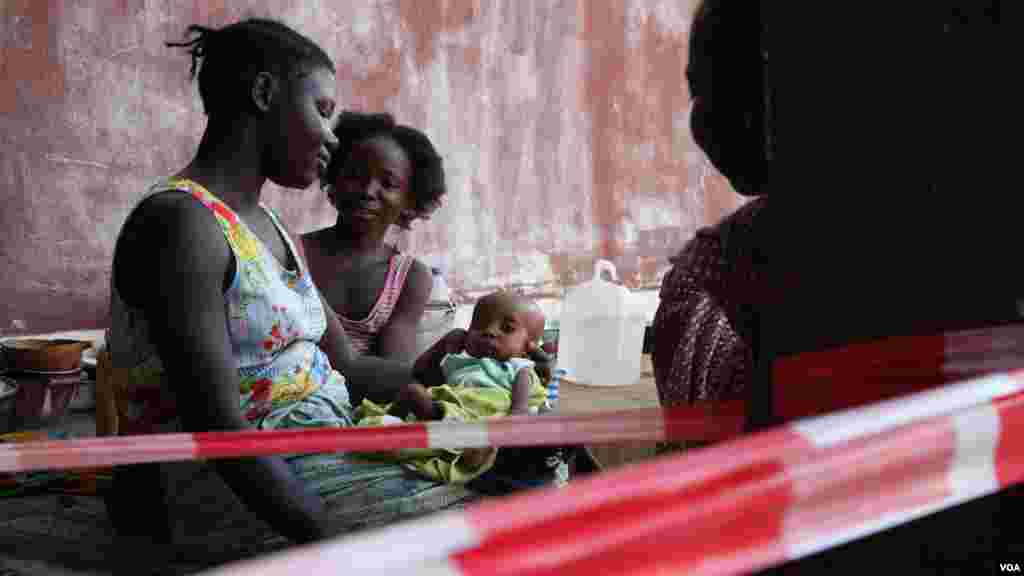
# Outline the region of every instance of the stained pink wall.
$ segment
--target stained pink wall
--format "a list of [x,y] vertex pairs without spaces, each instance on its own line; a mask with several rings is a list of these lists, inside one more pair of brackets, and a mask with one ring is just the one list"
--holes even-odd
[[[102,326],[106,319],[110,260],[118,229],[134,200],[152,180],[176,170],[189,160],[205,122],[185,56],[162,45],[165,40],[179,39],[188,23],[220,25],[248,15],[280,18],[320,42],[337,61],[339,96],[347,108],[391,111],[402,121],[425,129],[445,157],[451,192],[444,208],[398,241],[426,258],[447,258],[450,283],[466,296],[497,286],[523,285],[538,293],[550,293],[587,275],[596,256],[614,258],[630,285],[655,287],[669,255],[700,227],[738,206],[741,201],[704,163],[687,130],[687,95],[683,73],[692,0],[493,0],[356,0],[145,3],[141,0],[4,1],[0,23],[0,196],[0,334]],[[282,190],[269,185],[266,197],[298,232],[332,224],[335,214],[318,191]]]

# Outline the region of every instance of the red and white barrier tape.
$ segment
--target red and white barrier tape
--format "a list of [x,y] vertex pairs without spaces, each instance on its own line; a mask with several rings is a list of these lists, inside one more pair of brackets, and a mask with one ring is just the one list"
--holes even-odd
[[[642,441],[720,440],[740,434],[744,417],[742,401],[680,408],[500,419],[480,423],[458,424],[439,422],[375,428],[175,434],[28,443],[0,447],[0,473],[50,469],[73,469],[139,463],[331,451],[383,451],[404,448],[455,448],[479,446],[513,446]],[[953,380],[1021,366],[1024,355],[1024,323],[930,336],[900,337],[781,359],[774,367],[774,413],[785,420],[824,413],[936,387]]]
[[1024,371],[996,374],[890,401],[807,420],[687,454],[651,461],[575,482],[563,489],[547,489],[479,503],[469,508],[235,564],[208,572],[215,575],[312,573],[320,570],[457,576],[639,574],[681,573],[707,575],[744,573],[805,556],[996,491],[1024,478]]
[[1010,371],[1024,367],[1024,323],[922,336],[904,336],[854,344],[838,348],[779,359],[773,365],[773,413],[784,421],[823,414],[917,392],[945,384],[1000,371]]
[[138,463],[338,451],[371,452],[411,448],[459,448],[483,446],[514,446],[588,444],[628,441],[650,441],[711,440],[736,436],[742,431],[743,407],[741,403],[680,408],[555,415],[511,417],[472,423],[434,422],[378,427],[336,429],[222,432],[108,437],[0,445],[0,472],[88,468]]

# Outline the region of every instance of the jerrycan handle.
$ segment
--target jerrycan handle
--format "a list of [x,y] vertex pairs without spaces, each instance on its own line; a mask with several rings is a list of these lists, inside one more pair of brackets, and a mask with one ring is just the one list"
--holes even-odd
[[602,280],[603,282],[602,273],[603,272],[607,271],[614,282],[618,282],[618,279],[615,266],[611,261],[600,259],[596,261],[595,260],[593,281]]

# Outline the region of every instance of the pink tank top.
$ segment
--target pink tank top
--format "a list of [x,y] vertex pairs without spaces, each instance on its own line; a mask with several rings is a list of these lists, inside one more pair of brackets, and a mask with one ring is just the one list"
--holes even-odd
[[350,319],[340,314],[337,315],[351,341],[353,349],[361,355],[375,354],[375,346],[377,337],[380,331],[389,321],[395,306],[401,294],[407,274],[414,260],[411,256],[396,252],[389,258],[389,268],[385,284],[375,304],[367,316],[361,320]]

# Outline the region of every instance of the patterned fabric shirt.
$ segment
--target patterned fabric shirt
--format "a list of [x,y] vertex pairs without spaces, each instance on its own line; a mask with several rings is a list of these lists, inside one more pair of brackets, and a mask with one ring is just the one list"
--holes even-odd
[[754,336],[752,318],[754,305],[762,296],[765,283],[764,268],[755,235],[755,223],[766,207],[767,197],[760,197],[749,202],[715,226],[701,230],[672,261],[673,266],[662,282],[660,304],[654,320],[653,364],[660,401],[663,406],[683,405],[701,401],[742,397],[753,371],[753,359],[749,344]]

